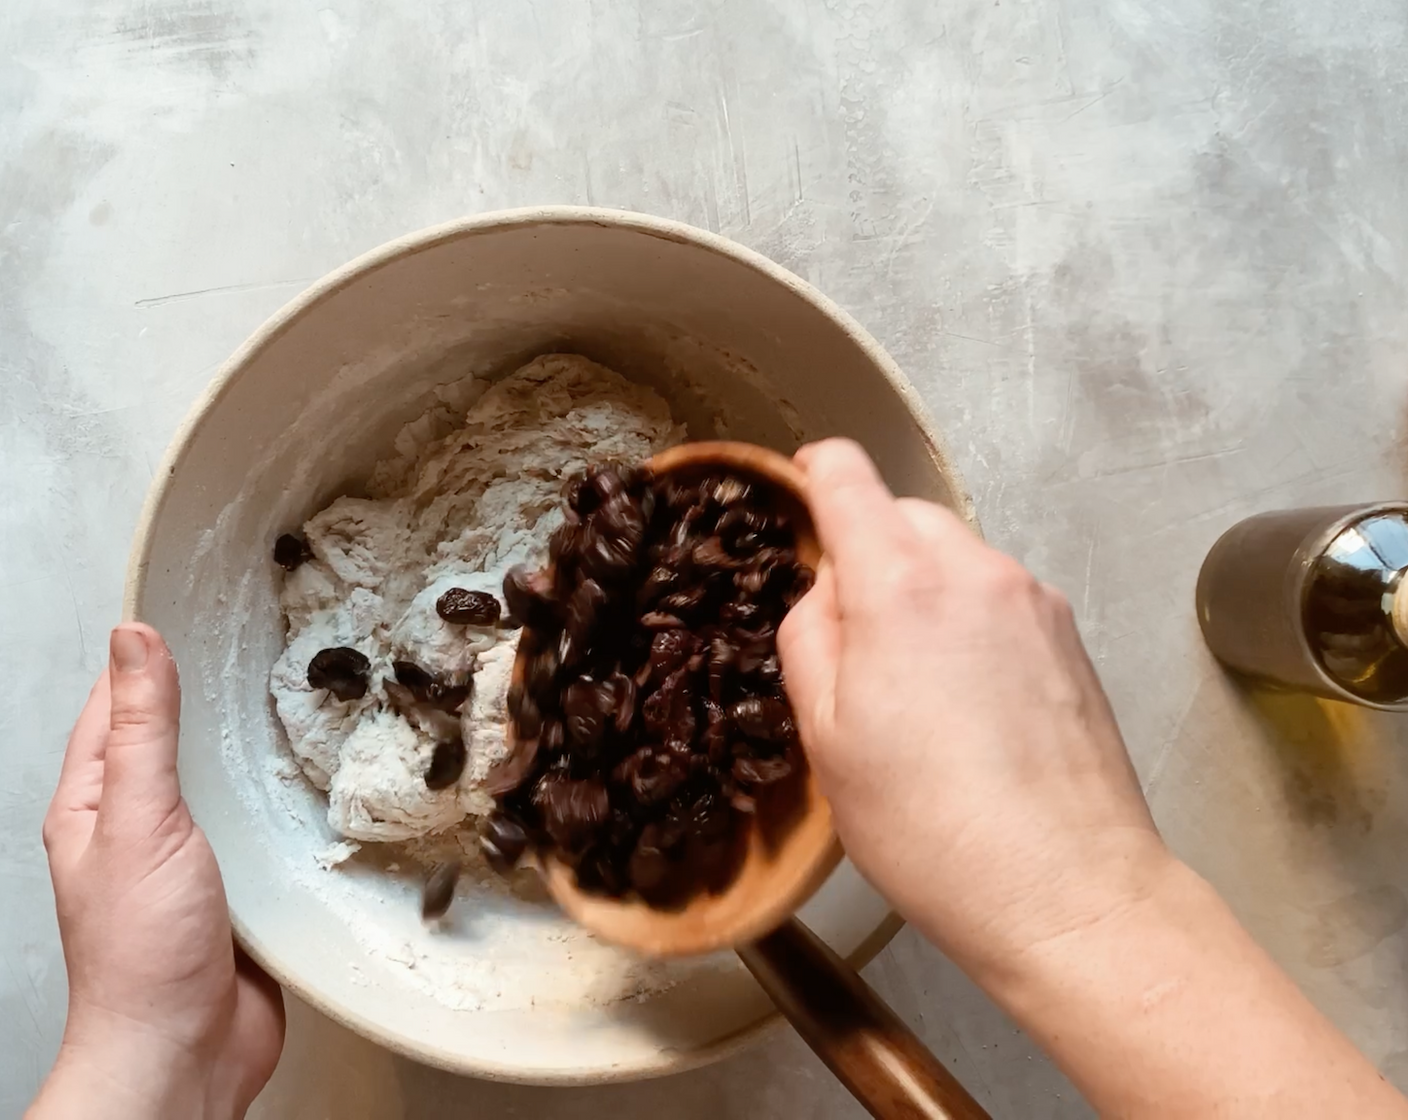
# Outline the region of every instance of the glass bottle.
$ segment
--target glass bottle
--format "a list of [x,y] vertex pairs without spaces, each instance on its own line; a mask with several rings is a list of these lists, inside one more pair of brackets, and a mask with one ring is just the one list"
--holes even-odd
[[1197,587],[1198,618],[1211,652],[1231,668],[1276,683],[1336,699],[1392,710],[1408,710],[1408,531],[1408,503],[1392,502],[1372,505],[1329,507],[1272,512],[1251,517],[1230,528],[1213,546],[1203,564]]

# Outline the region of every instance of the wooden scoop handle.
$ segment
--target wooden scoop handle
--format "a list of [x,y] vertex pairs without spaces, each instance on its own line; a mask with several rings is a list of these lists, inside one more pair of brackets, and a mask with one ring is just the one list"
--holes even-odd
[[800,922],[792,918],[775,931],[737,950],[745,965],[806,1042],[873,1117],[890,1120],[991,1120],[987,1113],[851,967]]

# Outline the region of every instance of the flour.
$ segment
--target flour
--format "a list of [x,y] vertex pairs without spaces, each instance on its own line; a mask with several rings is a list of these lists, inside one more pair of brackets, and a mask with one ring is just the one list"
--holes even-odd
[[[418,421],[397,442],[398,456],[372,471],[369,497],[340,497],[303,526],[313,558],[287,576],[279,602],[288,626],[286,648],[272,669],[270,685],[278,715],[303,774],[326,795],[332,831],[349,841],[404,841],[439,833],[492,811],[493,801],[483,788],[488,771],[506,753],[506,696],[518,633],[504,628],[454,625],[439,619],[435,601],[452,586],[501,595],[504,575],[514,564],[543,562],[549,536],[561,520],[562,484],[593,461],[642,459],[684,438],[661,397],[580,356],[548,354],[492,386],[473,403],[459,428],[419,445],[416,440],[442,426],[443,418]],[[428,790],[423,779],[435,747],[435,737],[389,707],[383,685],[396,659],[410,661],[446,681],[473,680],[473,695],[460,714],[469,759],[458,783],[441,791]],[[344,701],[307,683],[307,664],[319,650],[341,646],[356,648],[370,660],[372,685],[361,699]]]

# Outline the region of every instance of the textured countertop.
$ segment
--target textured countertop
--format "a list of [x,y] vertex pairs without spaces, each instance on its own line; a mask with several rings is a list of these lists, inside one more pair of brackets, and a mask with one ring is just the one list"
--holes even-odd
[[[0,458],[8,483],[0,509],[0,673],[10,696],[0,715],[0,1117],[17,1116],[56,1052],[66,989],[38,829],[67,734],[117,618],[127,543],[155,461],[211,372],[262,319],[312,279],[393,235],[467,213],[545,201],[643,209],[708,227],[770,255],[839,300],[892,351],[947,432],[989,538],[1070,594],[1162,829],[1312,996],[1401,1086],[1408,1087],[1408,770],[1403,720],[1305,699],[1257,695],[1225,679],[1201,646],[1191,604],[1197,566],[1217,534],[1244,514],[1280,506],[1403,496],[1408,187],[1407,13],[1393,0],[1210,5],[1192,0],[958,0],[945,4],[851,0],[432,0],[412,5],[350,0],[14,0],[0,7]],[[284,1063],[255,1113],[261,1117],[840,1118],[862,1113],[787,1031],[726,1064],[666,1081],[596,1090],[541,1091],[460,1080],[390,1056],[295,1005]],[[939,954],[907,932],[870,967],[868,976],[998,1117],[1081,1117],[1089,1111],[1057,1071]]]

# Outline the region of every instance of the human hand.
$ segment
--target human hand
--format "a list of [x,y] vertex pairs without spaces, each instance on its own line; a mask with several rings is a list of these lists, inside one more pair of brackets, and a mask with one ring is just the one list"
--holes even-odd
[[272,1073],[282,1046],[285,1017],[279,988],[234,946],[220,873],[213,852],[181,797],[176,769],[180,698],[176,665],[160,636],[148,626],[127,624],[112,632],[110,666],[98,680],[74,728],[44,830],[69,981],[68,1018],[58,1061],[30,1117],[70,1115],[126,1117],[241,1117]]
[[815,522],[827,555],[812,591],[789,613],[779,634],[780,653],[802,738],[851,859],[903,914],[950,955],[1052,1053],[1101,1116],[1406,1117],[1408,1105],[1250,939],[1212,889],[1168,852],[1155,829],[1114,719],[1062,596],[974,537],[947,509],[891,496],[859,447],[834,440],[799,452]]
[[1171,859],[1158,836],[1104,693],[1082,646],[1067,602],[1013,560],[985,545],[948,510],[919,500],[893,498],[862,451],[849,442],[827,441],[799,452],[817,529],[827,556],[813,590],[790,612],[779,634],[780,655],[807,754],[832,805],[838,831],[852,860],[899,911],[971,972],[989,976],[1036,948],[1135,902]]

